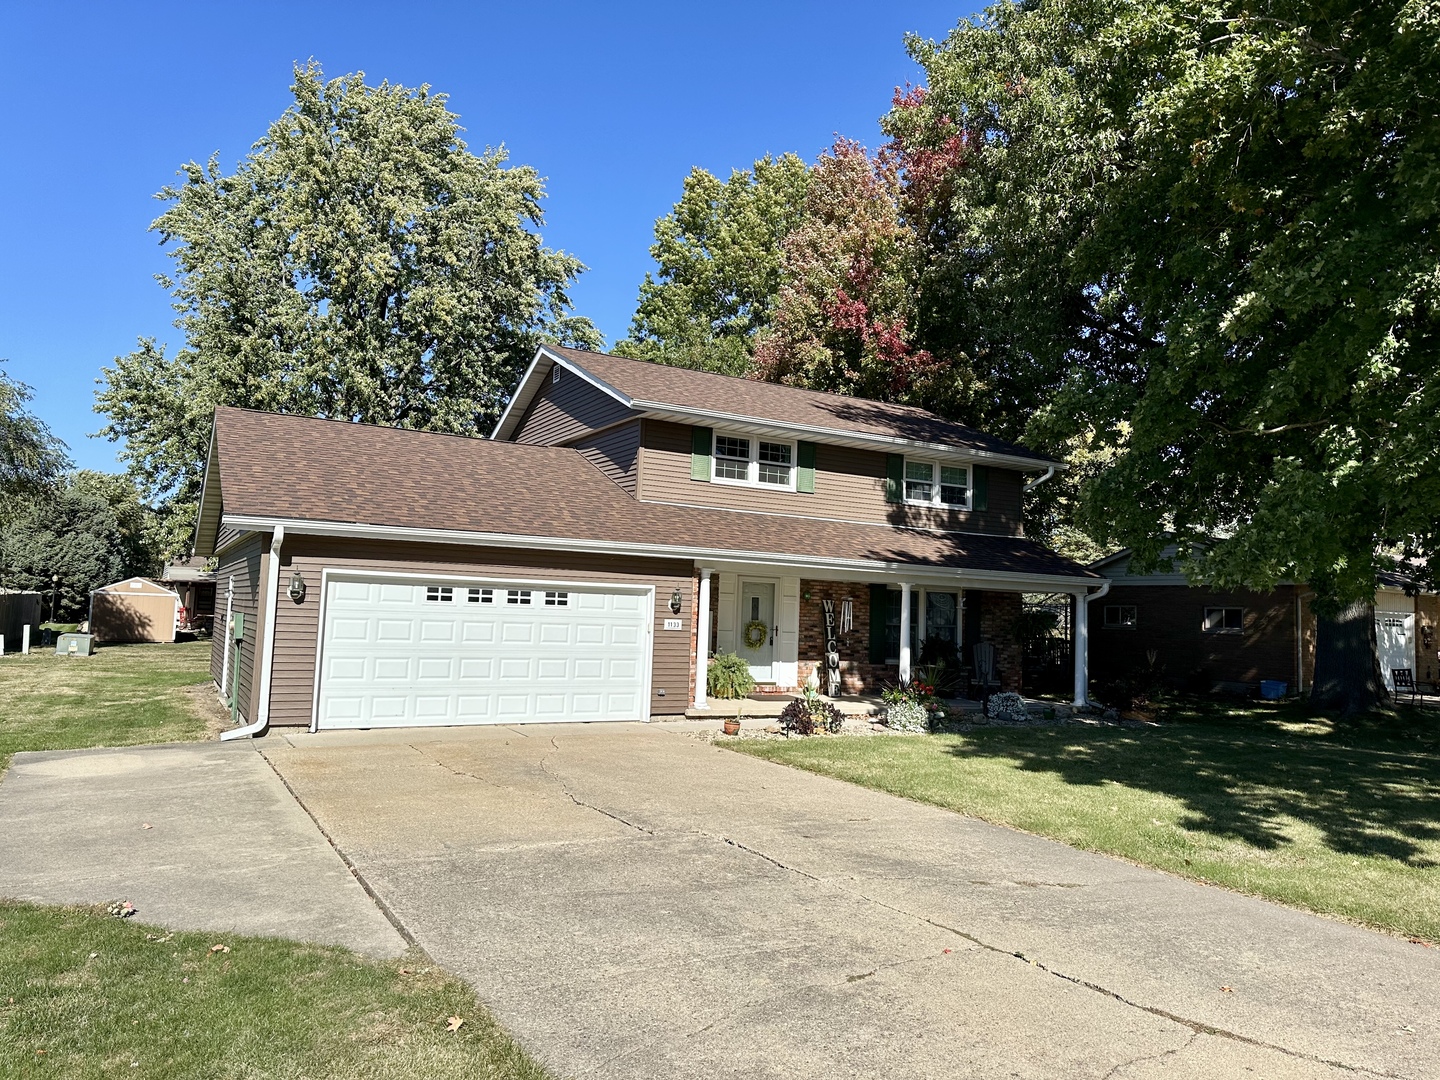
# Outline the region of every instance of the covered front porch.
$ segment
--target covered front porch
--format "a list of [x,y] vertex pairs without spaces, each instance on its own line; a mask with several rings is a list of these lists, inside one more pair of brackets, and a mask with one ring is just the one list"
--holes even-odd
[[929,676],[942,661],[949,679],[944,696],[972,701],[996,690],[1025,691],[1023,620],[1025,594],[1070,595],[1073,599],[1073,705],[1087,702],[1088,596],[1092,579],[898,566],[891,570],[838,572],[832,567],[717,561],[696,563],[693,712],[720,708],[707,694],[708,663],[717,653],[740,656],[761,690],[782,693],[812,685],[834,699],[877,699],[883,688]]

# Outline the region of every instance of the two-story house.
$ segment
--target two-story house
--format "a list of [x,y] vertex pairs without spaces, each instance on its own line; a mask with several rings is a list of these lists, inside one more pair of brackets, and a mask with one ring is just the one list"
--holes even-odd
[[1077,598],[1076,696],[1085,698],[1084,597],[1102,582],[1097,575],[1022,536],[1023,489],[1052,475],[1056,462],[925,411],[557,347],[540,348],[489,440],[222,408],[216,414],[197,527],[196,554],[219,560],[214,676],[248,732],[273,723],[318,729],[568,720],[636,720],[706,706],[706,670],[716,650],[739,654],[761,684],[797,688],[815,672],[827,688],[857,693],[906,679],[923,640],[994,643],[1002,685],[1019,688],[1021,594],[1069,592]]

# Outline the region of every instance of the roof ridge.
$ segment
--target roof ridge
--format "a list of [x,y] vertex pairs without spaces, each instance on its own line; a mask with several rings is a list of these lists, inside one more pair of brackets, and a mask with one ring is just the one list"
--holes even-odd
[[952,420],[923,407],[804,387],[764,379],[667,364],[654,360],[559,346],[549,346],[560,351],[615,360],[724,379],[736,380],[750,385],[772,387],[798,394],[843,401],[861,402],[913,413],[948,424],[968,428],[982,434],[986,434],[968,423]]
[[407,428],[393,425],[353,420],[337,417],[316,416],[300,413],[288,413],[242,406],[221,405],[216,407],[216,413],[223,411],[244,413],[248,415],[292,421],[309,421],[339,425],[351,428],[358,427],[393,432],[404,435],[451,438],[474,444],[511,447],[524,446],[540,449],[572,450],[575,448],[541,444],[516,443],[508,440],[497,441],[484,434],[468,435],[458,433],[419,428]]

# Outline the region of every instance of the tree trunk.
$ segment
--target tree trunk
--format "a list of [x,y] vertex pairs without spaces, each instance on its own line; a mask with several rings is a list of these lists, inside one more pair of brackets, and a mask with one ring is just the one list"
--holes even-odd
[[1316,708],[1349,716],[1368,712],[1389,699],[1378,662],[1373,601],[1362,600],[1351,604],[1328,616],[1317,611],[1316,658],[1310,703]]

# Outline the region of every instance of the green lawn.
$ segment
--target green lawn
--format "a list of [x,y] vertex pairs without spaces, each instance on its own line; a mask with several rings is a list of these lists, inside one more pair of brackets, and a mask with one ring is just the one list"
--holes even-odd
[[17,751],[129,745],[199,739],[206,736],[206,725],[193,698],[183,688],[209,683],[209,643],[202,640],[172,644],[102,646],[92,657],[57,657],[52,650],[32,652],[28,657],[10,653],[0,659],[0,771],[8,765],[10,755]]
[[721,741],[732,749],[953,810],[1157,868],[1401,934],[1440,942],[1440,713],[1414,714],[1355,729],[1308,718],[1299,706],[1196,706],[1162,711],[1160,727],[991,728],[946,735]]
[[[549,1075],[496,1026],[462,982],[430,966],[420,954],[390,963],[369,961],[343,949],[275,940],[164,931],[85,910],[41,908],[0,901],[0,1075],[19,1079],[32,1077],[251,1080],[266,1078],[413,1080],[448,1077],[544,1080]],[[465,1021],[455,1032],[448,1030],[451,1016]],[[218,943],[230,951],[210,951]]]

